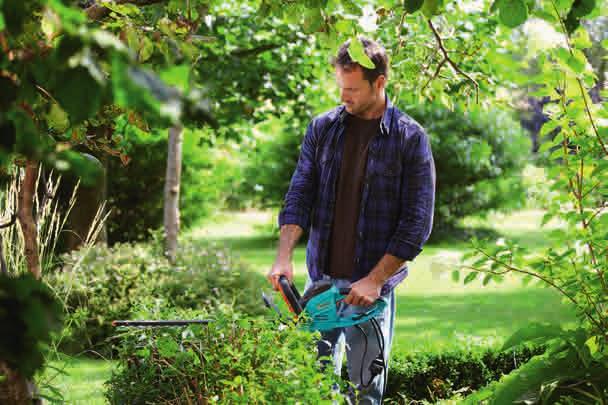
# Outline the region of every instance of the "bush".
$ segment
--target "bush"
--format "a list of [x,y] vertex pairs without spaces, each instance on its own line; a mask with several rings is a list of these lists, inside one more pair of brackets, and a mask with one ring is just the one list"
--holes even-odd
[[[117,159],[110,159],[108,171],[108,202],[113,211],[108,220],[108,238],[111,243],[144,240],[149,236],[149,229],[156,229],[162,226],[164,189],[167,153],[167,134],[141,134],[132,137],[128,155],[135,157],[125,166]],[[185,129],[183,134],[182,157],[182,171],[180,195],[180,219],[182,227],[187,227],[210,214],[213,210],[222,205],[240,178],[240,164],[231,152],[231,143],[217,141],[213,146],[199,142],[203,137],[209,139],[209,135],[197,130]]]
[[263,313],[264,309],[259,300],[252,299],[267,282],[263,276],[246,268],[243,264],[232,259],[226,250],[190,242],[183,242],[179,248],[176,266],[171,266],[154,244],[117,244],[110,248],[99,245],[85,251],[74,252],[65,257],[66,265],[62,270],[48,276],[47,281],[55,290],[56,295],[64,301],[68,319],[66,330],[59,344],[62,349],[72,353],[90,349],[109,353],[111,348],[106,339],[116,333],[110,322],[116,319],[130,319],[133,315],[133,310],[138,304],[152,302],[161,307],[170,306],[181,308],[214,308],[225,303],[244,313],[255,316]]
[[[332,384],[335,380],[329,367],[325,372],[321,372],[317,364],[315,342],[312,334],[292,327],[278,328],[277,324],[262,320],[244,320],[235,315],[220,311],[215,313],[213,322],[205,326],[197,325],[184,328],[169,328],[128,331],[122,337],[119,366],[107,383],[106,397],[111,404],[131,404],[164,403],[180,404],[203,403],[241,403],[245,404],[280,403],[329,403],[337,395],[332,392]],[[205,318],[209,316],[208,312],[179,311],[163,315],[168,317]]]
[[[506,113],[498,111],[485,112],[475,109],[451,111],[440,105],[427,104],[404,109],[425,128],[430,137],[437,170],[437,188],[434,233],[439,234],[443,230],[452,230],[459,219],[467,215],[482,213],[491,209],[522,203],[525,195],[519,176],[514,176],[524,165],[530,150],[529,140],[518,123]],[[306,124],[298,130],[293,126],[287,127],[276,120],[259,127],[255,155],[244,169],[245,180],[242,185],[242,194],[256,196],[254,201],[259,205],[277,207],[281,205],[297,161],[299,148]]]
[[385,396],[386,401],[400,404],[426,400],[435,401],[448,398],[458,393],[466,393],[477,390],[509,373],[526,362],[535,355],[544,353],[544,347],[521,347],[516,350],[501,352],[490,350],[483,352],[456,352],[436,354],[416,354],[401,358],[392,357],[389,367],[387,390]]

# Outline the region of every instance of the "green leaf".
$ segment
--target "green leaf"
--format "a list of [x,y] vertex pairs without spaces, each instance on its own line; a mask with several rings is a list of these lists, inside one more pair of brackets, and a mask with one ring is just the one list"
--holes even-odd
[[564,332],[560,325],[552,323],[532,323],[520,329],[511,336],[507,340],[502,346],[501,351],[507,350],[525,343],[540,340],[546,340],[560,336],[564,333]]
[[476,279],[479,274],[479,272],[470,272],[465,278],[463,282],[465,285],[470,283],[471,282]]
[[54,129],[57,133],[61,133],[66,131],[69,127],[70,124],[68,116],[64,110],[57,104],[53,103],[50,108],[46,116],[47,124],[50,128]]
[[595,7],[597,1],[593,0],[575,0],[573,4],[570,12],[573,16],[577,18],[581,18],[591,13]]
[[351,33],[353,29],[354,26],[352,20],[346,19],[342,19],[338,21],[337,21],[335,25],[335,28],[337,32],[342,33]]
[[103,6],[109,9],[114,12],[123,16],[135,16],[141,14],[140,8],[133,4],[118,4],[110,2],[104,2]]
[[0,31],[4,30],[6,25],[5,24],[4,17],[2,12],[0,9]]
[[499,7],[499,21],[504,25],[511,28],[514,28],[524,23],[528,17],[528,11],[526,3],[524,0],[501,0]]
[[574,33],[572,37],[572,42],[575,47],[579,49],[584,49],[592,47],[593,44],[587,31],[585,28],[581,26]]
[[573,52],[568,59],[568,66],[576,73],[581,73],[585,70],[587,63],[586,57],[581,50],[577,49],[573,49]]
[[486,286],[491,280],[493,275],[491,274],[486,274],[483,279],[482,284],[484,286]]
[[453,270],[451,274],[452,275],[452,279],[454,282],[458,282],[460,277],[460,272],[457,270]]
[[369,57],[365,52],[362,42],[356,37],[351,39],[348,50],[349,55],[351,59],[359,64],[364,67],[370,69],[374,69],[375,65]]
[[404,9],[410,14],[415,12],[419,10],[422,6],[424,2],[424,0],[404,0]]
[[421,11],[425,17],[430,18],[441,13],[441,10],[443,6],[443,0],[424,0]]
[[179,346],[176,341],[172,338],[168,336],[161,336],[157,341],[157,345],[159,354],[164,357],[172,358],[176,356],[179,351]]
[[87,69],[81,66],[62,72],[58,78],[56,87],[53,94],[59,102],[61,106],[68,114],[72,124],[77,124],[97,113],[101,105],[103,89],[97,81],[92,77]]
[[301,21],[301,25],[305,33],[312,33],[320,31],[322,29],[324,22],[323,16],[320,9],[316,7],[311,8],[306,8],[303,14],[303,20]]

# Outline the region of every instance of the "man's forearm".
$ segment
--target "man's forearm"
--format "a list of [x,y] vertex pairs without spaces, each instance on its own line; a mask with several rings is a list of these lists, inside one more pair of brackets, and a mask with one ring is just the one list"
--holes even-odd
[[277,261],[292,261],[293,251],[298,241],[303,233],[303,229],[299,225],[291,224],[286,224],[280,227],[280,232],[279,245],[277,255]]
[[400,269],[405,262],[406,261],[391,254],[385,254],[372,270],[368,276],[371,279],[379,285],[383,285],[388,279]]

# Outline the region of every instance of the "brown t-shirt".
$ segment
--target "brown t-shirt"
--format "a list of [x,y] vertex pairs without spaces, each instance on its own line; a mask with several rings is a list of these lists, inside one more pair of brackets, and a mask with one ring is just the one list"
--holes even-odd
[[337,181],[336,198],[329,251],[329,263],[328,274],[334,278],[344,278],[349,279],[353,273],[355,262],[356,231],[358,220],[368,153],[368,147],[371,140],[378,132],[380,119],[367,120],[349,115],[346,122],[346,126],[344,135],[343,154],[339,176]]

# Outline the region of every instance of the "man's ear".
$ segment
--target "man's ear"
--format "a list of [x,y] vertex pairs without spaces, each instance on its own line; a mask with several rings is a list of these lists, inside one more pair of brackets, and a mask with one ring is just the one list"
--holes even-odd
[[377,89],[375,90],[380,90],[385,88],[386,84],[386,77],[383,75],[379,75],[381,76],[378,76],[374,84],[376,85],[374,87]]

